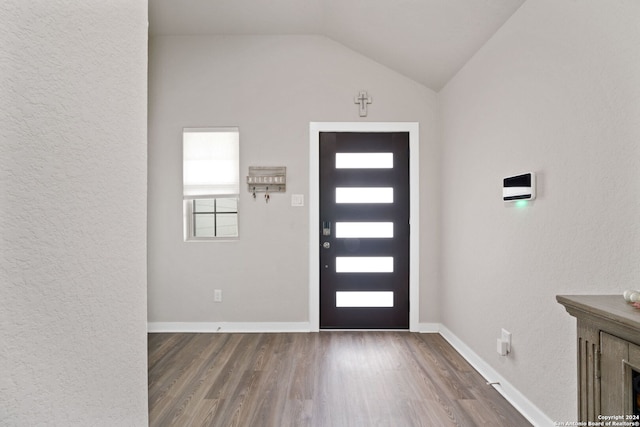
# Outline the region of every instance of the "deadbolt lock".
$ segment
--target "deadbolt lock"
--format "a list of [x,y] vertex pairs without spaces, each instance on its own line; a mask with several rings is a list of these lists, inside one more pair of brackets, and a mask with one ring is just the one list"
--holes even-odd
[[324,242],[322,246],[324,247],[322,248],[329,249],[331,246],[330,242]]

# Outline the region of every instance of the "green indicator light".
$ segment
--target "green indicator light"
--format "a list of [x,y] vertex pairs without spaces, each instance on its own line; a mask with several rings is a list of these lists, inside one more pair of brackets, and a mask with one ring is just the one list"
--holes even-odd
[[528,205],[528,201],[526,200],[519,200],[515,202],[515,206],[519,208],[523,208],[527,206]]

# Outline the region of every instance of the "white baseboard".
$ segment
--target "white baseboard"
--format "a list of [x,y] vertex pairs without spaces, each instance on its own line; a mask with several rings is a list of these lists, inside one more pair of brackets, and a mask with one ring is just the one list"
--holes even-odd
[[418,330],[415,332],[424,333],[440,333],[441,327],[442,325],[439,323],[419,323],[418,326]]
[[309,322],[148,322],[148,333],[274,333],[297,332],[311,332],[311,326]]
[[556,425],[549,417],[530,401],[518,390],[513,386],[492,367],[481,358],[469,347],[443,325],[439,325],[439,332],[454,348],[459,353],[489,382],[494,383],[493,387],[517,410],[530,422],[535,426],[543,427]]

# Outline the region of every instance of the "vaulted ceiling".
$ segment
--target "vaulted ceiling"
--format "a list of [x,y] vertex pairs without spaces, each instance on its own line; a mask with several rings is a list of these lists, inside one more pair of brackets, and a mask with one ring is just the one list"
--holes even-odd
[[440,90],[526,0],[149,0],[150,35],[245,35],[310,34],[323,35],[392,69],[436,91]]

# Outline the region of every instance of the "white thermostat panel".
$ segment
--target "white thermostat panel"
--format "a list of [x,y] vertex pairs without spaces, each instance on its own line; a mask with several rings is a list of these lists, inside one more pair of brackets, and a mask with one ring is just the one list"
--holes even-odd
[[507,177],[503,179],[503,200],[506,202],[522,200],[533,200],[536,196],[536,186],[535,173],[531,172],[520,175]]

